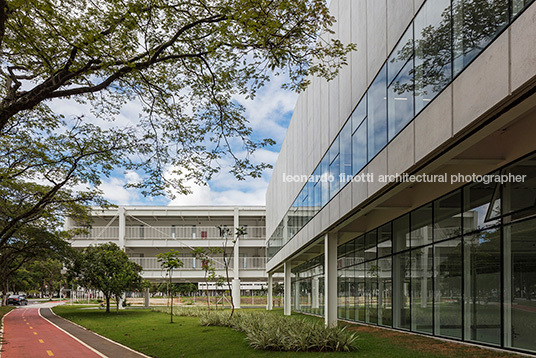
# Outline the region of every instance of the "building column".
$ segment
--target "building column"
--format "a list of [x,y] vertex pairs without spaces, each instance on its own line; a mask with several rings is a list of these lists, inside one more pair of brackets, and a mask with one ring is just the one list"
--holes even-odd
[[291,263],[290,261],[286,261],[285,263],[284,261],[284,315],[290,315],[291,313]]
[[268,273],[267,292],[267,310],[272,310],[273,308],[273,287],[272,289],[273,283],[273,275],[272,273]]
[[235,308],[240,308],[240,303],[241,299],[240,294],[240,289],[239,266],[239,238],[237,234],[237,229],[239,226],[239,212],[238,208],[234,208],[234,219],[233,230],[232,234],[234,243],[233,254],[233,270],[234,278],[232,282],[232,287],[233,303]]
[[145,287],[144,292],[144,306],[145,308],[149,308],[150,306],[150,289],[149,287]]
[[337,242],[337,234],[329,233],[325,235],[325,250],[324,254],[325,258],[324,270],[325,280],[325,322],[326,326],[337,326]]
[[119,246],[121,250],[124,250],[125,246],[125,239],[126,225],[125,208],[121,205],[118,209],[119,230],[119,237],[118,235]]

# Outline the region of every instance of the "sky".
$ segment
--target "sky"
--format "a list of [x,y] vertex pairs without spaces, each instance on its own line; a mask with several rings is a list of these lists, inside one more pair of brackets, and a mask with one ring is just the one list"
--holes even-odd
[[[265,205],[265,195],[272,171],[268,168],[260,178],[248,178],[239,182],[229,171],[230,166],[226,165],[225,160],[218,163],[222,166],[221,172],[217,174],[204,186],[192,182],[188,183],[192,192],[188,195],[176,195],[174,199],[163,197],[144,197],[138,189],[124,187],[126,183],[136,181],[138,173],[115,170],[110,178],[105,178],[101,187],[104,198],[116,205],[153,205],[176,206],[221,205]],[[253,162],[262,162],[275,165],[287,129],[298,97],[296,93],[281,89],[283,79],[275,77],[261,89],[253,100],[238,97],[234,99],[245,108],[245,116],[253,131],[253,138],[273,138],[276,142],[275,146],[258,149],[251,158]],[[128,125],[138,118],[138,114],[142,107],[135,103],[128,103],[111,125]],[[60,103],[54,104],[50,107],[61,106],[61,112],[76,115],[86,114],[90,111],[88,107],[75,102],[62,100]]]

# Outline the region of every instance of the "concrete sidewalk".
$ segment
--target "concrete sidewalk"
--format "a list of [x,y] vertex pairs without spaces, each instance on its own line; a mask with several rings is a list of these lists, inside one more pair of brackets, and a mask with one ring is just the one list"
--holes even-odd
[[41,316],[78,339],[107,357],[114,358],[118,357],[125,358],[148,358],[150,357],[99,335],[65,319],[54,314],[50,308],[40,308],[40,312]]

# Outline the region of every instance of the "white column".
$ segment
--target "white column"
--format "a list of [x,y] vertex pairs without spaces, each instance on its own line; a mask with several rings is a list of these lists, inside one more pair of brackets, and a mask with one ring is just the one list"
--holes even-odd
[[125,212],[125,208],[121,206],[121,207],[118,208],[119,231],[119,236],[118,238],[119,242],[119,246],[123,251],[125,247],[125,239],[126,223]]
[[325,280],[325,322],[326,326],[337,326],[337,235],[329,233],[325,235],[325,262],[324,266]]
[[272,310],[273,308],[273,288],[272,290],[273,282],[273,277],[272,273],[268,273],[267,292],[267,310]]
[[237,234],[237,229],[239,226],[239,212],[238,208],[234,208],[234,220],[232,236],[234,241],[235,241],[234,245],[233,254],[234,258],[233,265],[233,270],[234,278],[232,282],[233,298],[234,308],[240,308],[240,303],[241,299],[240,294],[240,289],[239,266],[239,238]]
[[318,277],[314,277],[312,280],[312,308],[314,309],[318,309],[319,307],[319,279]]
[[291,262],[287,260],[284,264],[284,315],[290,315],[291,313]]

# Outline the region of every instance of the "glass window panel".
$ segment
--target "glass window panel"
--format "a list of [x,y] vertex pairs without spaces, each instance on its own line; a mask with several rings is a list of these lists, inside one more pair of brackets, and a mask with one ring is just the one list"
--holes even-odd
[[377,261],[373,260],[366,263],[365,262],[366,278],[366,322],[376,324],[378,323],[378,268]]
[[393,258],[393,295],[392,293],[393,301],[393,327],[410,330],[411,326],[410,305],[411,300],[410,297],[410,252],[406,250],[406,252],[394,255]]
[[340,173],[340,156],[337,155],[330,165],[330,199],[334,197],[338,192],[340,189],[340,183],[339,179]]
[[328,150],[329,156],[329,161],[330,163],[339,155],[340,151],[340,146],[339,148],[340,140],[340,136],[337,136],[336,138],[331,145],[329,151]]
[[391,273],[392,267],[392,257],[386,257],[378,260],[378,324],[386,326],[392,326],[392,277]]
[[432,227],[432,204],[428,204],[411,212],[411,247],[415,247],[432,243],[433,232]]
[[346,318],[346,306],[347,302],[346,281],[347,277],[346,276],[346,269],[338,269],[338,287],[337,291],[338,299],[338,315],[337,317],[341,319]]
[[506,303],[505,310],[505,315],[511,323],[511,327],[505,327],[505,342],[507,346],[536,352],[535,328],[536,316],[536,220],[533,219],[505,227],[504,231],[505,239],[505,255],[511,254],[511,260],[505,259],[511,264],[506,268],[505,277],[505,284],[509,286]]
[[453,45],[454,59],[454,74],[458,73],[466,67],[497,35],[507,23],[508,19],[508,1],[500,0],[453,0],[453,37],[454,41]]
[[534,1],[535,0],[512,0],[512,17],[516,17],[525,7]]
[[532,157],[513,165],[501,171],[501,175],[506,175],[512,178],[518,177],[521,181],[511,180],[503,184],[502,195],[502,207],[503,215],[514,213],[524,210],[528,210],[528,213],[519,214],[514,216],[516,219],[535,212],[536,206],[536,157]]
[[355,257],[356,263],[361,263],[365,261],[365,236],[363,235],[355,239]]
[[435,279],[435,335],[452,337],[462,339],[462,246],[460,237],[438,243],[434,245]]
[[356,311],[356,317],[357,321],[365,322],[365,296],[366,292],[365,287],[365,264],[363,263],[355,266],[356,287],[357,293],[356,302],[357,306]]
[[372,259],[376,259],[377,255],[377,232],[378,231],[374,230],[364,235],[366,236],[365,237],[365,259],[368,260]]
[[392,227],[391,223],[389,223],[384,225],[378,229],[378,257],[389,255],[392,253]]
[[329,167],[329,156],[325,155],[321,162],[322,172],[321,185],[322,183],[322,196],[321,207],[325,206],[329,200],[330,191],[329,174],[330,174]]
[[368,91],[368,159],[370,160],[387,144],[387,104],[386,81],[386,66],[384,66],[371,85]]
[[500,230],[487,230],[475,234],[464,236],[464,267],[465,285],[464,289],[467,300],[465,304],[465,320],[464,325],[465,339],[492,344],[501,344],[501,284],[500,280],[501,270]]
[[486,221],[486,215],[489,209],[492,199],[495,187],[494,183],[485,184],[481,182],[477,182],[464,187],[463,200],[464,200],[463,211],[463,229],[464,233],[471,232],[499,224],[499,220],[494,220]]
[[451,32],[450,9],[450,0],[427,0],[414,20],[415,42],[415,113],[419,113],[451,80]]
[[414,86],[413,81],[413,61],[409,61],[396,78],[391,84],[388,89],[388,113],[389,119],[388,126],[389,142],[414,118],[414,105],[413,90]]
[[434,202],[434,240],[437,241],[461,235],[461,190],[456,190],[456,191],[435,201]]
[[356,107],[352,113],[351,117],[352,127],[352,133],[354,133],[361,124],[366,117],[367,115],[367,94],[364,95],[364,96]]
[[412,330],[427,333],[433,333],[433,260],[432,245],[420,248],[411,250],[411,265],[412,275],[411,279],[412,303],[412,307],[411,311],[412,315]]
[[393,241],[394,239],[393,253],[399,252],[408,249],[410,246],[410,238],[409,231],[410,233],[409,220],[409,214],[407,214],[393,221]]
[[368,161],[367,150],[367,119],[365,119],[358,128],[352,135],[352,157],[353,161],[352,166],[354,176],[365,167]]
[[388,60],[388,85],[392,82],[398,74],[402,68],[409,60],[413,58],[413,24],[411,24],[407,31],[406,31],[394,50]]
[[344,187],[351,179],[352,173],[352,140],[351,121],[347,121],[340,134],[340,188]]

